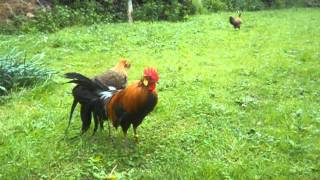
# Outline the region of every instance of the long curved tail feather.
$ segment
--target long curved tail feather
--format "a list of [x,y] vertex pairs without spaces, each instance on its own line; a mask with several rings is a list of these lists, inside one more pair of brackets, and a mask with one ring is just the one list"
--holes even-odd
[[65,131],[65,133],[67,133],[69,128],[70,127],[73,114],[74,111],[76,106],[77,106],[78,101],[75,99],[74,99],[71,109],[69,117],[69,120],[68,125]]
[[[93,80],[79,73],[73,73],[75,72],[71,73],[66,73],[65,76],[66,78],[71,79],[68,83],[74,83],[77,85],[73,88],[72,92],[74,99],[71,109],[70,113],[68,126],[66,130],[66,132],[68,131],[71,121],[73,112],[78,102],[79,103],[80,103],[82,108],[82,106],[91,107],[95,118],[104,119],[108,118],[107,117],[106,107],[109,102],[110,98],[117,92],[118,92],[115,87],[103,85],[100,81],[95,79]],[[85,127],[88,128],[87,126],[90,126],[91,118],[89,118],[83,119],[83,116],[82,118],[83,122],[84,121],[89,124]]]
[[101,90],[108,90],[108,87],[106,87],[101,83],[97,83],[95,80],[95,82],[79,73],[67,73],[66,72],[65,77],[72,80],[67,83],[74,83],[82,86],[85,87],[89,90],[95,91],[100,89]]

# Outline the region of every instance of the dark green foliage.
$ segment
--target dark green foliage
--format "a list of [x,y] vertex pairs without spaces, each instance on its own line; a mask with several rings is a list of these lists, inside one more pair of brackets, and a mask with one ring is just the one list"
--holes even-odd
[[304,0],[304,4],[309,7],[320,7],[320,0]]
[[[15,16],[12,20],[7,23],[0,25],[0,32],[11,33],[16,32],[20,30],[24,32],[32,32],[36,31],[49,32],[54,32],[65,27],[76,25],[87,25],[99,23],[118,22],[123,22],[127,21],[127,0],[52,0],[52,8],[46,10],[40,9],[36,12],[34,18],[28,18],[24,16]],[[253,11],[274,8],[282,8],[295,6],[320,7],[320,0],[200,0],[133,0],[133,6],[134,10],[133,15],[133,20],[152,21],[164,20],[175,21],[184,20],[188,15],[199,14],[206,12],[229,11]]]
[[[247,10],[252,11],[264,9],[269,8],[281,8],[295,6],[301,6],[309,4],[308,1],[314,1],[312,0],[203,0],[203,5],[208,11],[229,10],[233,11],[238,10]],[[310,6],[316,6],[315,3],[310,4],[314,4]],[[316,1],[320,1],[318,0],[313,0]]]
[[142,20],[150,20],[152,21],[159,20],[163,17],[164,17],[163,11],[164,7],[165,7],[163,3],[160,3],[160,4],[153,1],[149,1],[151,2],[147,2],[141,6],[135,9],[134,16],[137,17]]
[[[183,19],[186,15],[195,13],[195,9],[192,3],[192,0],[172,0],[168,1],[160,0],[139,0],[133,1],[134,11],[134,18],[138,20],[167,20],[174,21]],[[93,10],[98,14],[102,15],[105,14],[109,14],[112,18],[113,21],[126,21],[127,17],[127,0],[114,0],[108,1],[98,0],[96,1],[82,1],[84,2],[76,1],[57,1],[67,6],[71,8],[76,10],[81,9],[87,9],[89,8]]]
[[34,18],[30,20],[24,17],[16,18],[16,26],[20,27],[21,30],[25,32],[36,31],[48,32],[52,32],[56,31],[65,27],[76,25],[88,25],[96,23],[107,22],[111,22],[111,16],[106,15],[102,15],[96,12],[94,8],[89,6],[86,8],[80,8],[76,10],[69,8],[66,6],[56,6],[50,10],[44,10],[37,11]]
[[163,20],[176,21],[184,19],[184,17],[191,14],[195,14],[196,10],[196,9],[191,0],[177,0],[167,1],[169,2],[163,1],[151,0],[137,6],[136,11],[134,15],[136,19],[141,20]]
[[221,10],[227,10],[228,7],[226,3],[221,0],[206,0],[202,3],[205,3],[203,4],[205,8],[206,9],[211,12],[215,12]]
[[30,60],[26,61],[26,57],[23,57],[25,53],[13,51],[8,54],[0,56],[0,96],[7,94],[11,89],[19,87],[24,87],[31,86],[44,81],[48,79],[54,72],[44,67],[44,64],[39,62],[38,60],[41,59],[41,56],[36,56]]

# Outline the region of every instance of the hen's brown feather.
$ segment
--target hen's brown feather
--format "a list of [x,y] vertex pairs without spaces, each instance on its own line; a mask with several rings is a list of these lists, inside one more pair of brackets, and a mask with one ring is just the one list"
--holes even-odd
[[99,75],[94,77],[94,78],[92,79],[97,80],[106,86],[113,86],[117,89],[122,89],[126,87],[127,83],[127,78],[128,74],[127,73],[127,69],[130,68],[130,64],[125,60],[121,60],[116,66]]

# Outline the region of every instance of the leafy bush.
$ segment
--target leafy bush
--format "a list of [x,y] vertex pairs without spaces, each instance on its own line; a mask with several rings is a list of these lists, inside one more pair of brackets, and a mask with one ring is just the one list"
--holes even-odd
[[140,6],[137,7],[134,12],[134,17],[140,20],[145,20],[143,21],[149,20],[153,21],[157,20],[164,19],[163,8],[164,10],[164,3],[158,3],[154,1],[149,1],[144,4]]
[[91,9],[85,9],[79,8],[81,9],[75,10],[71,9],[65,6],[56,6],[51,10],[43,10],[39,11],[36,13],[36,17],[31,25],[37,27],[38,30],[43,31],[52,32],[65,27],[76,25],[85,25],[89,24],[98,23],[104,20],[108,20],[108,18],[104,18],[96,13]]
[[306,5],[305,3],[310,0],[261,0],[265,5],[266,7],[271,8],[281,8],[295,6],[302,6]]
[[88,3],[87,6],[81,7],[74,9],[67,6],[58,5],[54,6],[50,9],[40,9],[35,12],[35,17],[29,18],[23,15],[15,16],[11,22],[4,24],[0,25],[0,26],[4,26],[2,27],[0,32],[7,33],[13,33],[18,29],[24,32],[32,32],[36,31],[47,32],[52,32],[56,31],[65,27],[76,25],[88,25],[96,23],[107,22],[112,22],[113,16],[107,13],[105,14],[98,12],[99,6]]
[[[315,2],[317,1],[320,2],[320,0],[203,0],[203,4],[207,10],[213,12],[211,11],[226,10],[233,10],[231,11],[240,10],[247,10],[252,11],[259,10],[267,8],[281,8],[293,6],[304,6],[302,5],[311,6],[317,6]],[[312,4],[313,5],[308,5],[308,4]]]
[[230,10],[259,10],[264,8],[265,6],[265,4],[260,0],[222,0],[226,5],[229,11]]
[[227,4],[224,2],[220,0],[206,0],[202,3],[204,3],[204,7],[210,12],[215,12],[221,10],[226,10],[227,8]]
[[13,51],[8,54],[0,56],[0,96],[7,94],[11,90],[15,88],[32,86],[38,83],[46,80],[51,77],[55,73],[51,70],[48,70],[43,63],[39,62],[43,56],[36,56],[31,59],[27,61],[26,60],[24,53],[20,52]]
[[172,0],[171,3],[167,3],[166,2],[164,11],[165,19],[165,20],[174,21],[176,21],[184,19],[187,15],[190,15],[195,14],[195,8],[193,5],[191,0]]
[[187,15],[194,14],[196,13],[197,8],[194,4],[192,0],[179,0],[165,1],[149,0],[142,4],[137,4],[134,13],[134,18],[140,20],[163,20],[176,21],[184,19]]
[[320,7],[320,0],[305,0],[304,3],[306,6],[311,7]]

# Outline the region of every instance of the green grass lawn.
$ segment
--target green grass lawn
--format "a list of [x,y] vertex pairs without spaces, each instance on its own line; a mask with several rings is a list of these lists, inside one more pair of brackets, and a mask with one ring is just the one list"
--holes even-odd
[[[88,179],[105,177],[117,165],[115,176],[125,179],[211,179],[217,178],[246,179],[292,178],[301,179],[317,179],[320,175],[320,9],[289,9],[285,10],[250,12],[243,13],[243,25],[240,31],[235,31],[228,22],[228,16],[234,13],[220,13],[191,17],[187,21],[178,23],[160,22],[151,23],[139,22],[132,25],[124,24],[110,24],[67,28],[53,34],[8,35],[0,35],[0,53],[6,53],[14,48],[26,51],[28,58],[44,52],[46,62],[50,68],[59,72],[53,79],[34,88],[12,93],[0,107],[0,179]],[[129,130],[130,149],[125,149],[122,132],[113,130],[114,142],[109,139],[107,130],[100,131],[92,137],[92,128],[81,138],[69,139],[79,134],[81,125],[78,108],[69,132],[69,138],[65,139],[64,134],[72,101],[71,89],[73,85],[65,83],[64,72],[79,72],[90,77],[102,72],[116,64],[121,57],[127,58],[132,64],[129,74],[129,82],[141,78],[144,67],[149,66],[156,67],[161,75],[157,90],[160,98],[156,109],[146,118],[138,129],[140,140],[139,144],[134,144],[132,129]]]

